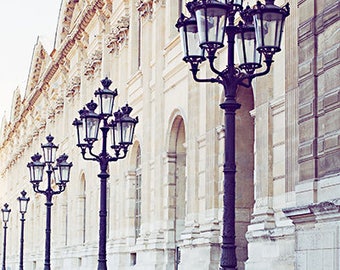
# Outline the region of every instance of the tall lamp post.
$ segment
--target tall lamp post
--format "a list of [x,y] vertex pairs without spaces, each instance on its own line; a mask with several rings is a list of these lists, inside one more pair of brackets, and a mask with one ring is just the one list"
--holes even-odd
[[[77,145],[80,149],[84,160],[97,161],[100,166],[100,172],[98,176],[100,179],[100,190],[99,235],[98,270],[107,270],[106,255],[106,246],[107,200],[107,181],[109,177],[108,170],[108,166],[109,162],[114,162],[126,157],[129,147],[132,143],[135,127],[138,121],[138,117],[134,118],[130,117],[132,108],[126,104],[124,107],[113,113],[114,100],[117,95],[117,90],[112,91],[109,88],[112,82],[107,77],[101,81],[103,89],[100,88],[93,93],[98,97],[98,105],[92,100],[86,104],[87,110],[85,107],[79,111],[80,119],[76,119],[72,122],[77,131]],[[92,153],[93,145],[98,139],[98,134],[99,128],[102,132],[101,147],[101,152],[98,154]],[[109,153],[107,147],[107,138],[110,130],[112,141],[111,148],[113,149],[112,154]],[[99,104],[99,114],[94,112]],[[114,115],[114,120],[109,121],[109,118]]]
[[[44,270],[50,270],[50,259],[51,237],[51,217],[52,197],[63,192],[65,189],[70,177],[70,170],[72,166],[72,162],[67,162],[68,157],[66,154],[62,154],[59,158],[56,159],[56,152],[58,147],[53,142],[54,137],[50,135],[46,137],[48,143],[40,145],[43,151],[44,162],[39,161],[42,156],[38,153],[31,157],[32,161],[27,164],[30,174],[30,181],[33,186],[33,190],[37,193],[42,194],[46,196],[46,202],[45,204],[47,208],[46,219],[45,257]],[[47,178],[46,189],[40,189],[39,185],[43,180],[43,173],[46,165]],[[56,163],[54,167],[55,160]]]
[[21,227],[20,246],[20,257],[19,270],[23,270],[24,269],[23,264],[23,260],[24,242],[24,227],[25,217],[24,217],[27,210],[27,206],[30,199],[29,197],[26,197],[26,193],[27,194],[25,190],[24,189],[21,193],[21,194],[22,195],[17,198],[19,202],[19,211],[21,214],[21,220],[20,218],[21,223]]
[[7,224],[9,220],[9,215],[11,211],[11,209],[9,209],[9,205],[6,203],[5,203],[3,208],[1,209],[2,213],[3,227],[4,231],[3,246],[3,259],[2,270],[6,270],[6,251],[7,233]]
[[[179,30],[184,54],[183,60],[190,64],[194,81],[201,82],[220,83],[224,89],[225,101],[219,106],[225,111],[225,127],[224,170],[223,222],[220,269],[225,270],[236,269],[237,265],[235,239],[235,176],[236,172],[235,151],[235,112],[241,105],[236,102],[237,89],[239,85],[247,87],[251,87],[251,81],[256,77],[265,75],[269,72],[273,59],[273,55],[281,50],[280,46],[285,18],[289,15],[289,3],[282,8],[274,5],[274,0],[266,0],[264,5],[259,0],[253,9],[248,6],[244,9],[242,0],[194,0],[186,4],[191,17],[187,17],[182,14],[178,20],[176,26]],[[217,51],[224,46],[224,37],[227,37],[227,65],[223,70],[219,70],[214,63]],[[210,70],[218,76],[210,78],[198,78],[199,65],[208,59]],[[240,58],[240,64],[236,67],[234,59],[235,42],[237,43],[237,47]],[[235,26],[235,16],[238,12],[243,19]],[[265,68],[262,68],[261,58],[264,57]]]

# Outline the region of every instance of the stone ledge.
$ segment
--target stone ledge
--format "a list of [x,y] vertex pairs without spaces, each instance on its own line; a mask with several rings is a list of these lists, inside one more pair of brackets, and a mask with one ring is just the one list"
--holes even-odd
[[327,219],[327,217],[332,218],[340,218],[340,198],[334,200],[319,202],[321,203],[314,203],[307,205],[288,208],[283,209],[284,214],[293,221],[295,225],[299,224],[303,224],[307,222],[312,222],[314,223],[322,220],[323,219]]

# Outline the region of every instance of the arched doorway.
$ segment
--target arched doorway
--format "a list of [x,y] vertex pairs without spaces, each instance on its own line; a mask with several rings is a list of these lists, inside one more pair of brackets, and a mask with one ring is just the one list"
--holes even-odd
[[167,175],[169,187],[168,192],[169,196],[168,200],[169,208],[169,217],[172,217],[173,221],[173,238],[172,240],[174,248],[172,258],[174,259],[168,264],[174,266],[173,269],[177,270],[179,261],[179,248],[181,237],[181,233],[183,232],[185,225],[185,219],[187,206],[186,193],[187,188],[186,187],[187,183],[186,176],[186,144],[185,127],[183,119],[181,116],[177,115],[174,119],[171,126],[169,137],[168,151],[167,156],[168,175]]

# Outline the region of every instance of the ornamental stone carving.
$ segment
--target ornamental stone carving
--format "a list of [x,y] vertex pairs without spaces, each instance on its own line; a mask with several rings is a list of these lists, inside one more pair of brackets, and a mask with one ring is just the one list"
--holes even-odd
[[80,88],[81,80],[80,76],[76,75],[71,78],[66,90],[66,97],[69,98],[73,97],[73,96],[79,92]]
[[151,19],[153,11],[153,1],[151,0],[140,0],[136,2],[137,9],[140,15],[140,17],[144,18],[148,16],[149,16],[150,20]]
[[118,53],[118,52],[123,46],[127,44],[128,39],[129,27],[129,16],[125,15],[118,20],[116,24],[113,28],[111,32],[107,37],[105,41],[106,46],[109,50],[109,53],[114,53],[114,52]]
[[138,10],[141,17],[144,18],[149,17],[149,19],[151,19],[154,11],[154,5],[156,4],[165,5],[165,0],[139,0],[136,2],[137,10]]
[[91,54],[90,58],[86,61],[84,69],[84,74],[88,79],[92,78],[96,70],[97,71],[99,69],[102,61],[102,53],[100,50],[96,50],[93,54]]

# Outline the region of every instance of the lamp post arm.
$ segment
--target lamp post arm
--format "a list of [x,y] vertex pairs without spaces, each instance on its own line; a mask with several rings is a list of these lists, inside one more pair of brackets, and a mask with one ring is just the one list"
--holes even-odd
[[92,148],[89,148],[89,154],[94,158],[88,158],[84,156],[86,155],[83,155],[83,158],[86,160],[90,160],[99,161],[100,159],[100,157],[92,152]]
[[125,149],[123,149],[123,154],[124,152],[123,156],[121,156],[117,155],[116,160],[123,159],[127,156],[127,152],[128,152],[127,148]]
[[86,153],[82,153],[82,156],[84,160],[95,161],[97,161],[97,158],[92,158],[86,157]]
[[[266,59],[264,61],[266,64],[266,69],[263,71],[258,73],[252,74],[247,75],[243,77],[240,77],[237,82],[238,84],[246,87],[250,87],[251,86],[251,82],[254,78],[266,75],[267,74],[270,72],[271,66],[274,61],[272,59],[272,55],[271,57],[267,57],[266,55]],[[249,83],[247,84],[245,84],[242,82],[244,79],[248,79]]]
[[37,184],[33,184],[33,190],[37,193],[44,194],[47,192],[44,190],[39,189],[39,185]]
[[115,157],[111,157],[107,160],[110,162],[114,162],[118,160],[119,159],[121,158]]
[[202,79],[197,77],[196,74],[193,73],[193,79],[197,82],[202,83],[200,82],[207,83],[222,83],[222,81],[216,78],[204,79]]
[[57,185],[59,186],[59,190],[55,190],[57,191],[51,189],[50,192],[52,195],[53,197],[53,195],[57,195],[63,192],[64,190],[65,192],[66,186],[67,185]]
[[[96,155],[92,153],[92,148],[93,148],[92,144],[89,144],[85,146],[81,145],[76,145],[81,148],[81,154],[84,160],[94,161],[98,161],[99,157]],[[92,158],[86,157],[86,149],[88,146],[90,155],[94,157],[95,158]]]
[[191,64],[191,68],[190,71],[192,72],[193,78],[195,81],[201,83],[199,82],[210,83],[222,83],[222,81],[216,78],[202,79],[197,77],[197,74],[199,70],[198,67],[199,64],[196,62],[194,63],[189,63]]
[[209,63],[211,71],[212,71],[219,76],[223,76],[223,72],[218,70],[215,66],[214,63],[214,59],[217,58],[213,55],[208,55],[207,58],[209,59]]

